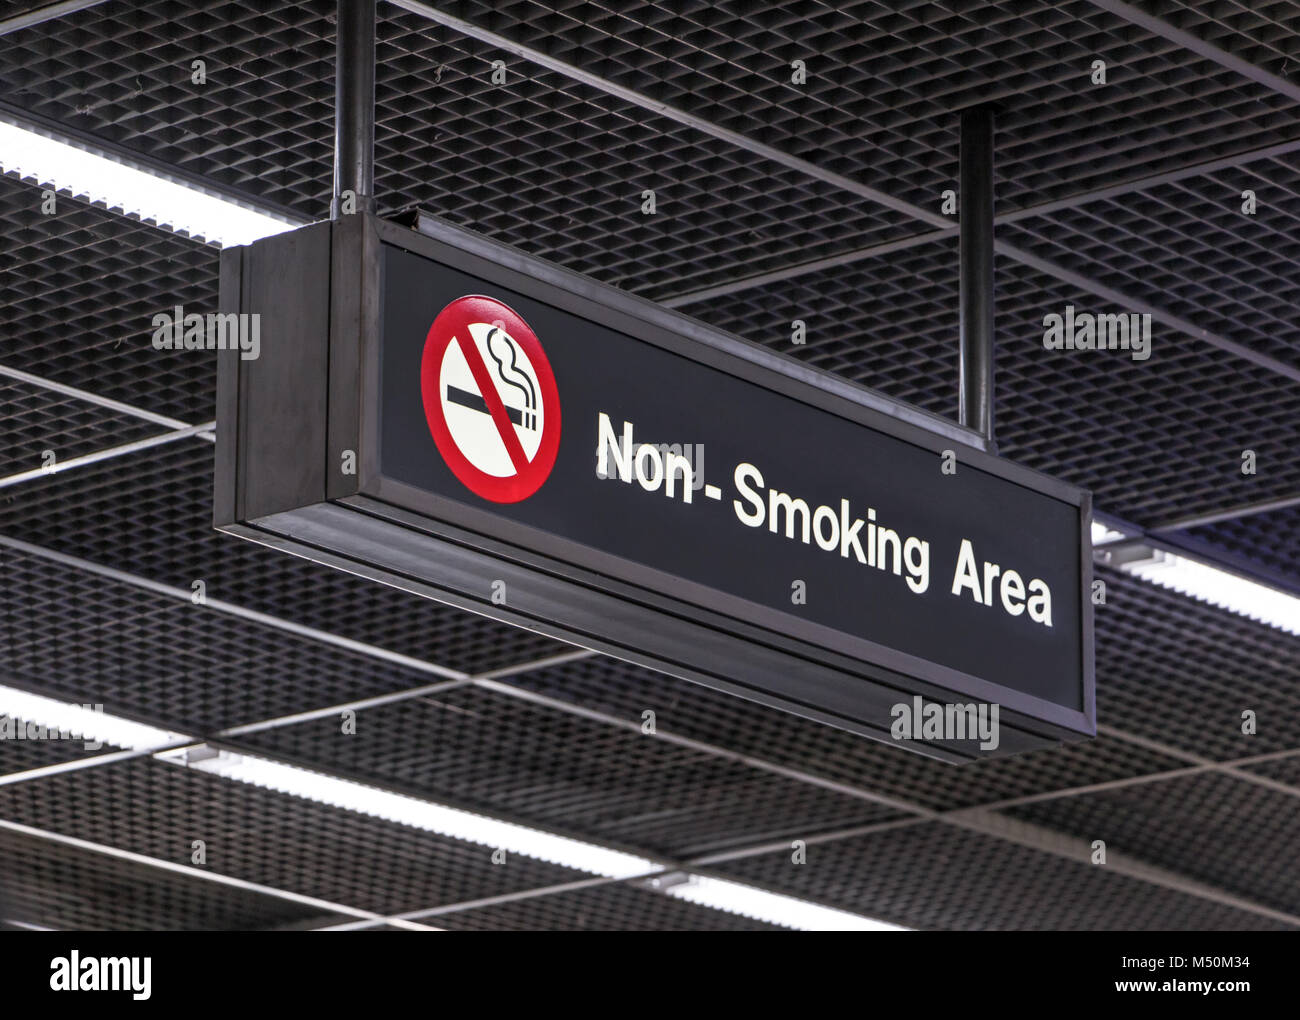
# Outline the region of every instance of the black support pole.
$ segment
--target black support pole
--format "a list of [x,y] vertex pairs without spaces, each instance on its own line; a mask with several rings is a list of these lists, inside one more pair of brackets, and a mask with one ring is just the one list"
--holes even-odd
[[355,212],[373,211],[376,0],[337,0],[335,129],[334,156],[334,189],[330,215],[337,220],[345,212],[343,194],[350,190],[355,196]]
[[993,149],[994,121],[992,108],[978,107],[962,111],[960,141],[960,288],[959,423],[984,434],[992,451],[994,436],[994,241]]

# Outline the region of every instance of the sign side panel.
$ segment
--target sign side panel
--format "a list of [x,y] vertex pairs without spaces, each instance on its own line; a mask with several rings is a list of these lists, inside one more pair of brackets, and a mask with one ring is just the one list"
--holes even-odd
[[248,310],[261,316],[260,356],[241,363],[240,419],[244,430],[242,477],[244,501],[242,519],[317,502],[326,496],[323,452],[327,443],[330,223],[322,223],[260,240],[246,249],[244,283]]
[[[242,518],[240,502],[238,497],[240,458],[239,379],[241,361],[237,350],[216,351],[217,363],[216,419],[214,466],[213,526],[220,528]],[[224,314],[242,312],[242,284],[245,248],[241,246],[224,249],[220,256],[218,312]]]

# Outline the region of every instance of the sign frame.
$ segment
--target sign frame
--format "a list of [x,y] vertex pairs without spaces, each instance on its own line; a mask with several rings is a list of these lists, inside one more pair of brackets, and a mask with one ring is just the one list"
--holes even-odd
[[[889,707],[917,695],[941,703],[984,701],[1001,705],[1001,740],[997,751],[982,751],[972,742],[912,741],[900,746],[948,761],[965,761],[1090,737],[1096,733],[1089,492],[992,455],[980,434],[795,361],[671,310],[421,213],[415,229],[360,212],[222,252],[220,311],[263,314],[261,357],[245,362],[236,351],[219,352],[214,524],[218,529],[512,624],[898,745],[889,735]],[[387,479],[378,471],[383,245],[404,249],[782,395],[929,450],[956,450],[959,462],[1079,508],[1081,712],[812,623],[773,630],[760,614],[734,615],[667,594],[666,574],[589,549],[579,557],[572,543],[472,506]],[[510,605],[493,605],[484,578],[506,581]],[[355,451],[355,475],[342,471],[342,451]],[[670,588],[683,592],[690,586],[675,578]]]

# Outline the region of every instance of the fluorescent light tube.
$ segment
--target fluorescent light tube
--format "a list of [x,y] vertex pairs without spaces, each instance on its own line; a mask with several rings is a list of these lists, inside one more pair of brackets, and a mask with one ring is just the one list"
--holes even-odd
[[739,883],[702,876],[692,875],[687,882],[667,888],[667,894],[699,905],[711,907],[758,920],[803,930],[830,931],[897,931],[909,929],[790,897],[772,893]]
[[[1300,635],[1300,599],[1290,593],[1196,560],[1166,550],[1149,548],[1139,539],[1137,543],[1119,547],[1116,557],[1104,556],[1102,561],[1137,578],[1292,634]],[[1130,537],[1094,520],[1091,526],[1091,535],[1094,548]]]
[[657,864],[645,858],[544,832],[296,767],[255,757],[224,752],[202,758],[180,751],[160,753],[160,758],[223,777],[467,841],[612,878],[625,878],[656,870]]
[[1295,635],[1300,635],[1300,598],[1288,593],[1239,576],[1218,568],[1162,550],[1154,550],[1153,557],[1122,564],[1120,569],[1141,579]]
[[0,170],[92,202],[101,202],[109,209],[227,246],[243,244],[291,229],[297,225],[175,181],[8,122],[0,121]]
[[97,742],[117,748],[144,750],[163,747],[189,739],[185,736],[108,714],[101,711],[0,685],[0,714],[44,727],[51,731],[67,733],[87,742]]

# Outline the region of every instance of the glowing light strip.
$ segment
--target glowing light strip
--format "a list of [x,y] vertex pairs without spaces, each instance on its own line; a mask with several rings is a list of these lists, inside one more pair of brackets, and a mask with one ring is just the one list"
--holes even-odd
[[227,246],[243,244],[300,226],[183,184],[0,119],[0,170],[91,202],[100,202],[113,211],[134,216],[162,227]]
[[1236,575],[1213,566],[1157,549],[1153,558],[1123,564],[1120,569],[1144,580],[1300,637],[1300,599],[1291,594]]
[[53,732],[63,732],[82,740],[133,750],[143,750],[162,747],[187,740],[185,736],[74,704],[0,685],[0,714],[25,723],[31,723]]
[[830,931],[898,931],[907,929],[876,920],[728,881],[692,875],[689,882],[671,887],[666,893],[677,898],[767,922],[805,930]]

